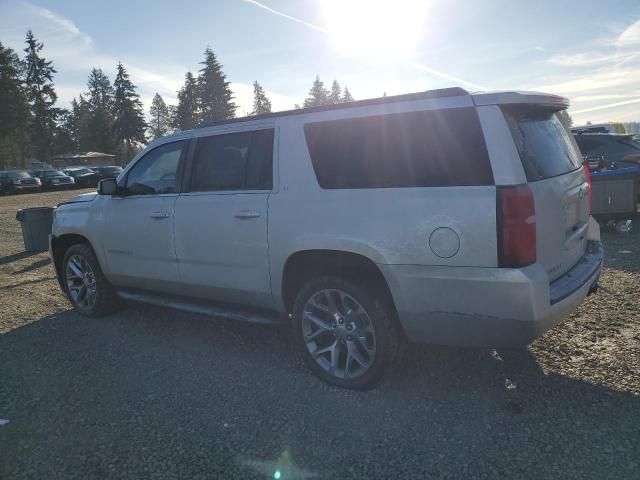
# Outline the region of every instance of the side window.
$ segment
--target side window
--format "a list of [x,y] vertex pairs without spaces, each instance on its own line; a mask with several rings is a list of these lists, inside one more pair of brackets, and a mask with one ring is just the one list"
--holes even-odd
[[190,191],[196,192],[211,191],[250,190],[268,190],[272,188],[272,168],[274,129],[226,134],[198,138],[193,160]]
[[386,188],[493,185],[493,178],[487,150],[477,114],[473,108],[457,108],[445,110],[410,112],[309,123],[303,126],[312,163],[320,186],[326,189]]
[[185,144],[184,140],[163,145],[152,150],[136,163],[127,175],[126,184],[126,192],[131,195],[145,195],[169,193],[177,192],[177,170]]

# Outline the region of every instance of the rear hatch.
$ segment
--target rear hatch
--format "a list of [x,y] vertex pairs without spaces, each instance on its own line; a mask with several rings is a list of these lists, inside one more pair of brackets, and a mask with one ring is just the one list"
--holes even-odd
[[561,276],[573,267],[585,253],[587,241],[586,234],[590,211],[590,203],[588,185],[586,175],[582,167],[581,155],[573,137],[561,123],[557,110],[535,105],[510,105],[502,108],[520,156],[527,180],[534,199],[536,226],[536,261],[544,266],[551,282]]

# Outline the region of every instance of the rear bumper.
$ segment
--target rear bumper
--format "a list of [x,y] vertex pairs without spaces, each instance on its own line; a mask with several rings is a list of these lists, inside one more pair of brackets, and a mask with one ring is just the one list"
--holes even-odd
[[550,284],[545,269],[536,264],[520,269],[379,265],[387,280],[404,330],[409,340],[414,342],[464,346],[487,346],[500,347],[525,345],[565,319],[571,314],[590,292],[594,291],[600,274],[603,256],[602,243],[589,241],[587,252],[574,268]]

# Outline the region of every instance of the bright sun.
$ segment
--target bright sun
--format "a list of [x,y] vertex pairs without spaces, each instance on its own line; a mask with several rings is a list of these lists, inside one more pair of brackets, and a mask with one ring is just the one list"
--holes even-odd
[[326,28],[333,41],[340,50],[359,56],[403,58],[409,58],[417,46],[425,28],[427,0],[322,0]]

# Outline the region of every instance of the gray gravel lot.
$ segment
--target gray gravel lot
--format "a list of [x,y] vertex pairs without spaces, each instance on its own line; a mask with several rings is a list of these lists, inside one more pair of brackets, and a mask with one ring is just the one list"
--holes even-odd
[[245,478],[283,478],[640,478],[640,234],[604,234],[607,262],[598,295],[590,297],[567,322],[521,351],[412,346],[403,365],[377,389],[367,392],[343,391],[321,383],[299,364],[290,350],[285,332],[137,305],[102,319],[86,319],[73,313],[57,285],[46,254],[24,254],[15,213],[19,207],[53,205],[73,194],[69,192],[0,197],[0,418],[11,422],[0,427],[0,479]]

